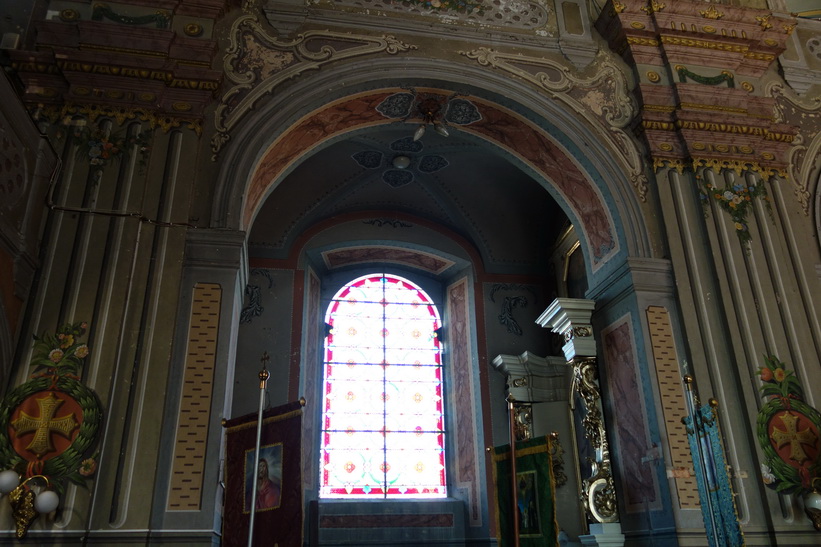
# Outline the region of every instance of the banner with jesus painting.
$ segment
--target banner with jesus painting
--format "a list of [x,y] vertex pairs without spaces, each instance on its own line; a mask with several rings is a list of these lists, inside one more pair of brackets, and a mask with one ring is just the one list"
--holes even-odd
[[[303,511],[301,476],[301,422],[302,406],[296,402],[264,411],[258,465],[254,466],[256,446],[257,413],[226,421],[225,497],[222,546],[247,546],[251,508],[255,508],[253,546],[302,547]],[[258,485],[254,497],[254,481]]]
[[519,543],[521,547],[552,547],[558,545],[554,498],[555,486],[548,437],[540,437],[516,443],[516,474],[517,494],[515,506],[512,498],[510,444],[494,448],[494,469],[497,497],[497,531],[500,547],[514,546],[514,510],[518,513]]

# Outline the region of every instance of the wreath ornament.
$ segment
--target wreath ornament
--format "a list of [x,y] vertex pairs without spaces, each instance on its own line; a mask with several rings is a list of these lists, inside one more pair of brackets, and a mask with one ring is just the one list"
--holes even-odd
[[[34,336],[33,356],[30,364],[34,367],[34,373],[28,381],[9,392],[0,405],[0,470],[0,492],[8,493],[17,527],[17,536],[22,539],[37,515],[55,510],[67,481],[84,487],[96,469],[97,454],[91,452],[97,440],[102,417],[102,408],[95,392],[80,382],[77,375],[90,349],[80,339],[87,329],[87,324],[82,322],[61,326],[54,335],[46,333],[40,337]],[[39,490],[35,485],[37,481],[46,483],[46,490]],[[42,501],[44,499],[53,500],[53,505]]]
[[757,419],[757,438],[765,456],[765,462],[761,464],[763,481],[769,487],[786,494],[812,491],[814,482],[821,478],[821,414],[805,402],[801,384],[793,371],[789,371],[775,356],[765,356],[765,366],[758,369],[763,384],[759,389],[762,396],[769,399],[760,410]]

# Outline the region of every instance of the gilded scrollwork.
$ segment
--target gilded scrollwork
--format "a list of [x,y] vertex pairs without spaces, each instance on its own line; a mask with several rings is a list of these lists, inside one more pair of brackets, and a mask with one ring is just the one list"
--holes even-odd
[[556,488],[559,488],[563,486],[567,483],[567,476],[564,471],[564,450],[559,440],[559,436],[557,432],[553,432],[550,436],[549,448],[551,456],[554,481]]
[[596,67],[595,76],[584,78],[576,76],[573,70],[551,59],[504,53],[489,48],[481,47],[470,51],[460,51],[459,53],[483,66],[499,69],[531,82],[550,94],[550,98],[560,101],[589,121],[598,133],[609,141],[618,158],[624,167],[641,201],[645,201],[648,190],[648,181],[644,168],[640,145],[627,131],[638,110],[635,100],[629,91],[626,80],[617,65],[601,54],[593,63]]
[[373,36],[334,32],[329,30],[315,30],[304,32],[291,39],[282,39],[270,36],[254,15],[245,15],[235,20],[230,32],[231,43],[224,56],[223,67],[227,80],[233,84],[223,95],[215,113],[215,127],[217,132],[212,139],[213,160],[230,138],[230,130],[263,98],[284,82],[297,77],[307,71],[319,69],[325,64],[355,57],[377,53],[395,54],[417,48],[389,35]]
[[592,336],[592,326],[588,325],[578,325],[571,328],[564,332],[564,337],[565,343],[570,342],[572,339],[577,338],[589,337]]
[[512,381],[512,386],[517,388],[521,387],[525,387],[529,384],[528,383],[527,377],[520,377],[522,378],[517,378]]
[[514,404],[514,430],[517,441],[523,441],[531,439],[533,436],[532,411],[532,405],[518,402]]
[[580,498],[589,516],[598,523],[617,522],[619,518],[616,502],[615,487],[612,472],[609,451],[604,422],[600,405],[601,398],[597,377],[596,358],[591,358],[573,359],[574,375],[574,386],[584,402],[584,416],[582,422],[585,434],[595,452],[595,461],[590,461],[592,472],[590,477],[583,479]]

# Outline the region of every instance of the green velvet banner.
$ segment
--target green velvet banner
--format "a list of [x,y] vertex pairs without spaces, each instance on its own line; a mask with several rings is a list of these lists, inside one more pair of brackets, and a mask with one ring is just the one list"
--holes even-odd
[[[557,536],[558,530],[555,518],[554,492],[555,488],[548,437],[540,437],[516,443],[516,461],[517,495],[516,509],[518,513],[520,546],[526,547],[558,546]],[[500,547],[514,546],[513,507],[511,477],[510,444],[494,448],[494,471],[497,495],[497,532]]]

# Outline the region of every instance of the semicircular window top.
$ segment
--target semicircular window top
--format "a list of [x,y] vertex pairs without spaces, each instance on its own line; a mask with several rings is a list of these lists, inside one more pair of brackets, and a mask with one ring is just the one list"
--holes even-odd
[[441,326],[439,312],[428,295],[418,286],[404,278],[388,274],[370,274],[350,281],[332,299],[325,319],[331,328],[325,342],[319,498],[376,499],[446,497],[445,450],[441,347],[437,331]]

